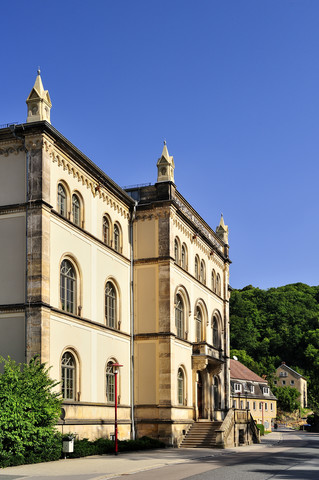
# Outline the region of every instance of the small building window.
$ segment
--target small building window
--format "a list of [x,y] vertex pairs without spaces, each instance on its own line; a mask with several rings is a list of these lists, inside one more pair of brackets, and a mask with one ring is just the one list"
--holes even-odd
[[73,193],[72,198],[72,213],[73,223],[77,225],[77,226],[81,226],[81,214],[80,201],[77,195]]
[[110,403],[115,403],[115,377],[113,371],[113,362],[108,362],[106,370],[106,392],[107,402]]
[[58,185],[58,210],[59,214],[65,217],[67,217],[67,198],[66,191],[64,187],[60,182]]
[[294,385],[295,383],[294,379],[293,381],[292,379],[290,382],[291,385]]
[[118,225],[116,224],[115,223],[113,231],[114,248],[118,253],[120,250],[120,230]]
[[176,263],[179,264],[180,264],[180,248],[179,243],[177,239],[178,238],[175,238],[174,243],[174,258]]
[[185,392],[185,388],[184,373],[182,369],[180,368],[179,367],[177,380],[178,386],[177,391],[178,389],[178,404],[180,405],[184,405]]
[[187,268],[187,252],[185,244],[183,244],[181,250],[181,264],[182,268],[186,270]]
[[206,284],[206,272],[205,263],[202,259],[200,266],[200,281],[204,284]]
[[247,400],[246,405],[246,407],[249,411],[250,407],[250,402]]
[[216,285],[216,291],[217,295],[221,296],[221,279],[219,274],[217,274]]
[[286,381],[284,380],[282,380],[282,385],[286,385]]
[[218,321],[216,317],[214,315],[213,319],[212,334],[212,341],[213,345],[215,348],[219,348],[220,347],[219,342],[219,336]]
[[235,408],[237,408],[237,404],[236,399],[233,399],[233,408],[237,409]]
[[76,273],[74,267],[70,261],[66,259],[62,261],[60,269],[60,298],[61,306],[62,310],[75,314],[76,312],[76,294],[77,296],[76,287]]
[[103,216],[103,241],[106,245],[110,245],[110,223],[107,217],[105,216]]
[[216,273],[214,269],[212,272],[212,290],[215,294],[216,292]]
[[184,338],[184,304],[181,295],[177,294],[176,296],[175,309],[175,319],[177,336],[180,338]]
[[269,395],[269,387],[263,387],[263,394],[265,395]]
[[116,305],[116,291],[114,286],[111,282],[107,282],[105,289],[105,313],[106,325],[109,327],[113,328],[117,328],[116,321],[117,312]]
[[196,255],[195,260],[195,278],[198,279],[199,279],[199,259]]
[[253,405],[253,410],[256,410],[256,403],[254,400]]
[[254,385],[250,385],[250,393],[252,393],[252,395],[255,391],[255,386]]
[[201,342],[202,340],[202,315],[201,311],[199,307],[196,308],[195,325],[195,342]]
[[261,402],[259,402],[259,410],[262,410],[263,408],[263,403]]
[[268,403],[265,403],[265,411],[268,411]]
[[68,400],[75,400],[76,382],[75,383],[76,375],[76,365],[74,357],[70,352],[65,352],[62,357],[61,364],[61,383],[62,395],[63,399]]
[[273,404],[271,401],[270,406],[270,410],[273,411]]
[[242,399],[240,402],[240,408],[243,409],[244,407],[244,403]]
[[241,392],[242,390],[242,385],[238,383],[235,383],[234,386],[234,391],[237,392]]

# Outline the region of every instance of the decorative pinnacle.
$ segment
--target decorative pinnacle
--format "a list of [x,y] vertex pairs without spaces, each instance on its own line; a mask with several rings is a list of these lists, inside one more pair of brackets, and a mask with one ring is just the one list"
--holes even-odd
[[163,143],[164,143],[165,146],[166,144],[166,140],[165,139]]
[[38,67],[37,73],[39,76],[41,72],[40,67],[39,65]]

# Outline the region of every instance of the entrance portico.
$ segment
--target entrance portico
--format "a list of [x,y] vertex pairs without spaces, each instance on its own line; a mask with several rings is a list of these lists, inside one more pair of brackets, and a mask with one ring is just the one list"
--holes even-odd
[[195,408],[194,413],[194,420],[217,420],[221,419],[221,411],[224,406],[221,401],[220,388],[220,380],[219,375],[223,369],[224,362],[218,358],[219,352],[204,343],[193,345],[192,366],[192,371],[194,390],[194,394],[193,403]]

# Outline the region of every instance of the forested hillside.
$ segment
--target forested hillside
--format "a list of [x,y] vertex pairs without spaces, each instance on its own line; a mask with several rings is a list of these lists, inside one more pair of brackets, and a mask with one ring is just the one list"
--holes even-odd
[[269,377],[283,360],[289,366],[307,377],[309,393],[308,400],[317,411],[319,404],[319,286],[310,286],[300,283],[264,290],[248,286],[240,290],[233,290],[231,295],[230,308],[231,355],[237,355],[240,361],[260,375],[265,374]]

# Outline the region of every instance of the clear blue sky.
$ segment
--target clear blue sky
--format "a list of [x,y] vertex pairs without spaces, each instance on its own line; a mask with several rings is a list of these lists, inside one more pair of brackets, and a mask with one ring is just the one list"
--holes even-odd
[[86,154],[121,186],[156,181],[156,162],[161,152],[164,138],[175,161],[175,180],[178,189],[215,230],[222,212],[230,230],[231,283],[236,289],[251,284],[263,288],[301,281],[312,285],[319,285],[319,216],[318,212],[319,152],[319,0],[143,0],[59,1],[18,0],[1,4],[2,70],[0,100],[0,124],[26,121],[26,99],[35,81],[37,66],[41,66],[42,80],[52,99],[51,121],[56,128]]

